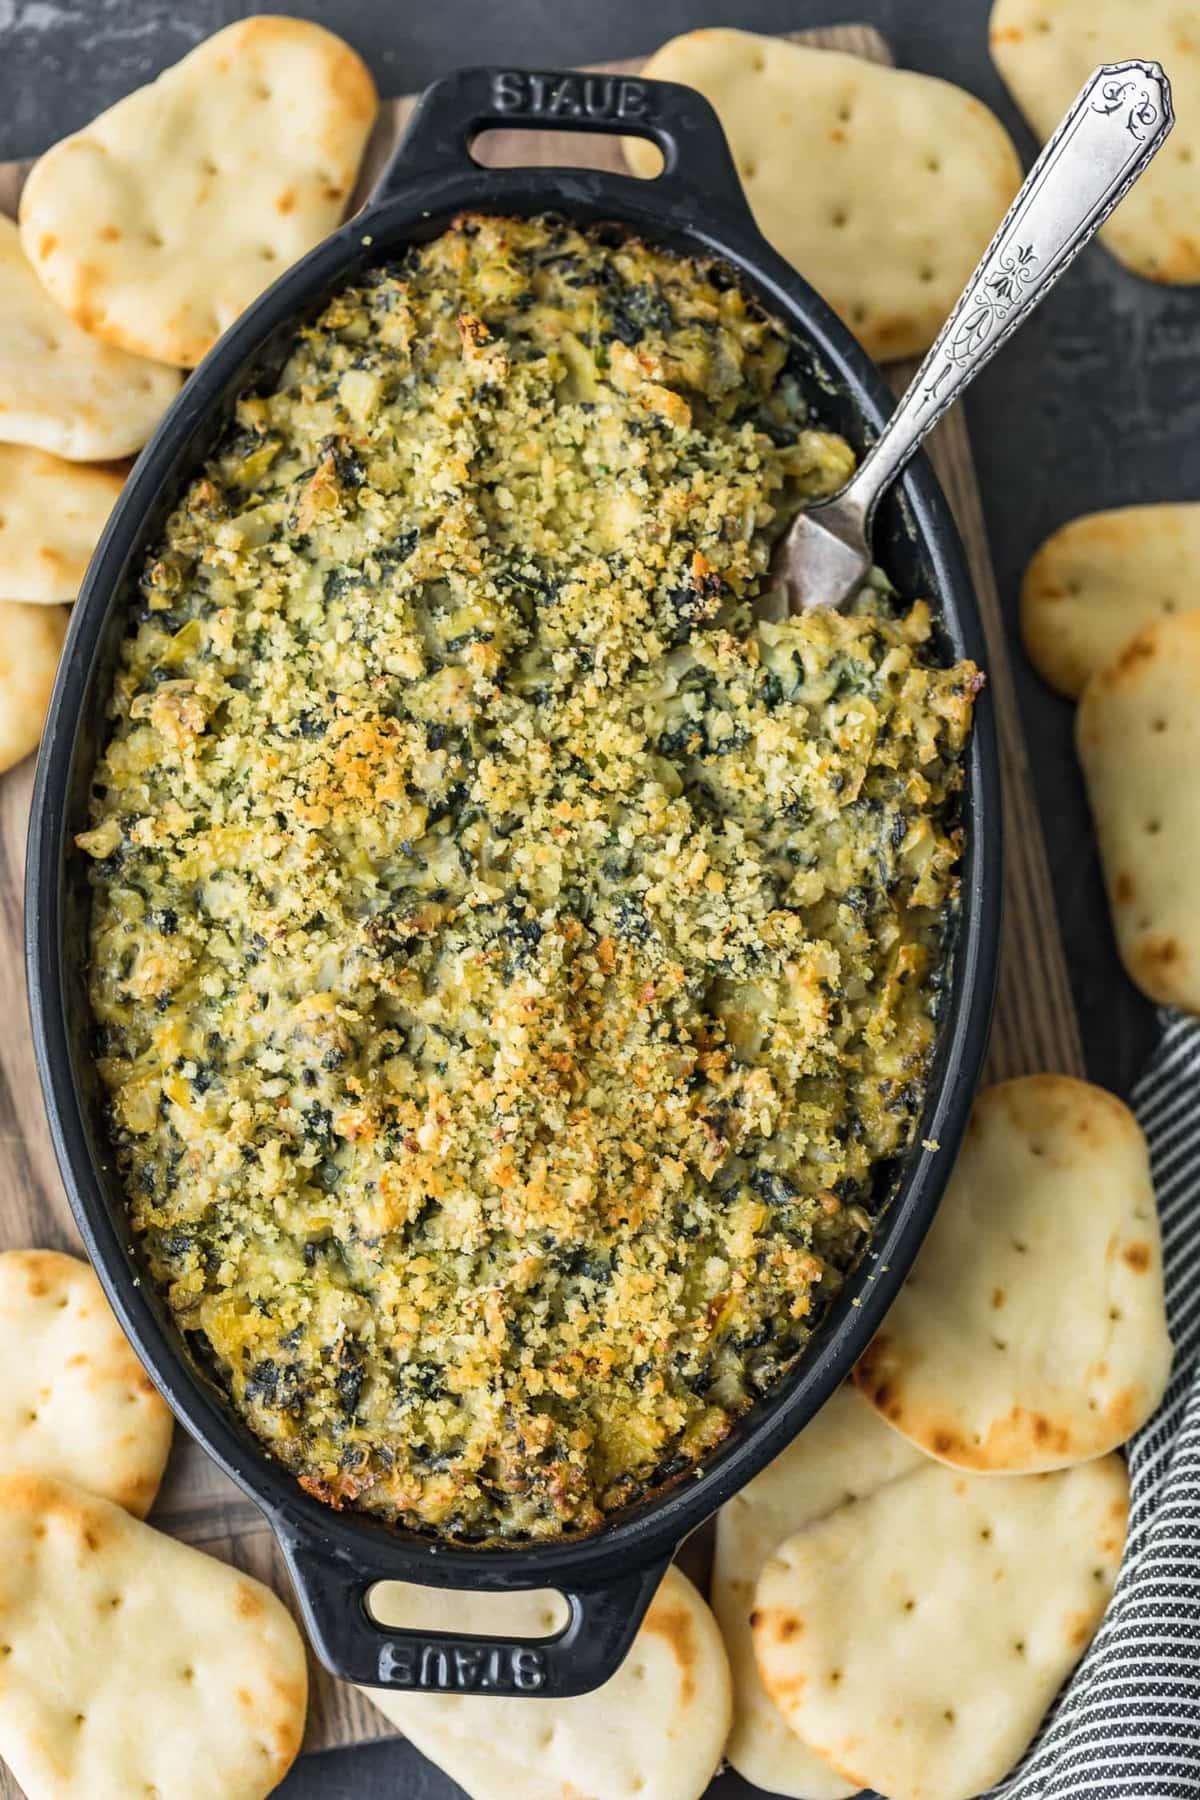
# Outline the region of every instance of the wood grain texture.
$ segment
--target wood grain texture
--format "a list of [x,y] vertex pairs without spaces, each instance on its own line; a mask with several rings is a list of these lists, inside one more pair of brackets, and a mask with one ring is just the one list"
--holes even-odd
[[[1041,1068],[1083,1074],[1084,1064],[1030,772],[1022,740],[1013,680],[963,413],[959,410],[942,423],[930,444],[930,453],[959,525],[981,606],[989,651],[988,672],[1000,739],[1006,822],[1005,917],[999,992],[988,1063],[992,1080]],[[26,1012],[21,941],[21,897],[25,834],[33,776],[32,760],[0,780],[0,1014],[7,1028],[0,1034],[0,1249],[36,1243],[77,1250],[77,1235],[58,1175],[37,1084]],[[289,1585],[273,1538],[258,1512],[191,1441],[179,1432],[152,1522],[176,1536],[271,1583],[290,1602]],[[478,153],[485,162],[623,168],[617,139],[550,133],[492,133]],[[353,1689],[333,1681],[315,1665],[306,1749],[322,1749],[394,1734],[389,1724]],[[416,102],[405,97],[384,102],[359,183],[358,199],[368,191]],[[800,40],[890,62],[886,43],[873,28],[850,26],[791,35]],[[14,215],[28,164],[0,164],[0,209]],[[703,1573],[705,1544],[694,1539],[689,1545],[690,1573]],[[0,1800],[19,1800],[19,1791],[0,1767]],[[898,392],[907,382],[912,368],[898,366],[888,372]],[[606,72],[637,73],[639,61],[602,64]]]

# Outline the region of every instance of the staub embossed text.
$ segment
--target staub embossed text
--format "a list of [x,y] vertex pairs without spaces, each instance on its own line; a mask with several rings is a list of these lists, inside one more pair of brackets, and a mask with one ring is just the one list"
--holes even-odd
[[503,1643],[467,1645],[397,1640],[386,1643],[379,1652],[379,1681],[385,1685],[434,1691],[537,1692],[545,1686],[547,1677],[546,1658],[540,1649]]
[[496,111],[504,114],[603,120],[647,119],[650,115],[650,91],[644,83],[632,79],[598,75],[578,75],[530,71],[498,71],[492,79],[492,104]]

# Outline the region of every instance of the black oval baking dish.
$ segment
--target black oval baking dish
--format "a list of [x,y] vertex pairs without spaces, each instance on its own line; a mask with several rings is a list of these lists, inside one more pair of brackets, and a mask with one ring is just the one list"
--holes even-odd
[[[994,727],[985,690],[972,737],[964,801],[965,855],[951,977],[917,1140],[894,1177],[875,1240],[789,1378],[745,1416],[706,1461],[583,1539],[488,1547],[441,1543],[314,1500],[272,1459],[192,1355],[155,1289],[131,1232],[92,1059],[86,976],[89,892],[72,835],[85,824],[91,770],[104,740],[104,709],[132,582],[182,487],[206,456],[235,396],[252,379],[279,366],[289,334],[347,280],[442,230],[461,209],[520,214],[554,211],[577,222],[612,221],[684,253],[719,256],[794,331],[819,418],[863,450],[891,408],[890,394],[873,366],[825,304],[766,244],[753,223],[716,115],[696,93],[672,83],[478,68],[432,85],[363,212],[276,282],[230,331],[191,378],[138,462],[95,555],[76,605],[42,746],[29,841],[26,924],[29,993],[38,1064],[60,1167],[83,1238],[120,1320],[174,1412],[268,1518],[284,1551],[316,1651],[338,1677],[372,1685],[566,1695],[593,1690],[619,1666],[665,1566],[682,1540],[795,1436],[845,1376],[881,1320],[934,1215],[974,1093],[990,1020],[1000,911],[1000,807]],[[929,467],[918,458],[879,515],[879,555],[903,593],[933,597],[943,653],[987,663],[979,615],[953,520]],[[569,1602],[569,1620],[557,1636],[536,1641],[439,1631],[433,1593],[429,1631],[384,1629],[368,1611],[369,1588],[383,1578],[472,1590],[558,1589]],[[660,146],[666,165],[655,181],[567,168],[482,169],[468,151],[478,131],[512,125],[644,135]]]

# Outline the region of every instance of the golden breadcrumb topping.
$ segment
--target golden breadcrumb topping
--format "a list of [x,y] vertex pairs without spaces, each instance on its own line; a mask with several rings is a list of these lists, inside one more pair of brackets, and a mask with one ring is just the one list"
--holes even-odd
[[754,616],[773,541],[802,500],[839,487],[853,464],[847,445],[808,419],[783,330],[719,267],[553,219],[470,218],[338,295],[292,345],[281,372],[241,398],[224,438],[169,520],[128,623],[84,849],[93,859],[92,995],[100,1066],[134,1223],[178,1323],[273,1453],[315,1494],[443,1535],[537,1538],[581,1530],[696,1461],[792,1364],[866,1237],[921,1100],[955,904],[961,762],[978,677],[972,666],[940,667],[925,604],[902,607],[878,577],[851,611],[763,623]]

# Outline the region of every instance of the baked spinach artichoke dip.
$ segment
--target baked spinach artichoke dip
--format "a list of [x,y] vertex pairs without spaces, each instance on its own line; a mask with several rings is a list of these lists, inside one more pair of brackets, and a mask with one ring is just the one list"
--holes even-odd
[[281,373],[242,396],[217,447],[170,517],[131,606],[82,848],[92,880],[91,1003],[115,1149],[135,1228],[177,1324],[257,1435],[312,1495],[448,1539],[542,1539],[582,1532],[696,1463],[790,1369],[871,1233],[891,1161],[911,1144],[954,929],[963,759],[979,672],[939,664],[926,603],[904,604],[878,575],[847,613],[761,619],[771,546],[800,504],[844,483],[852,452],[807,414],[786,333],[723,268],[560,220],[472,216],[339,293],[295,339]]

